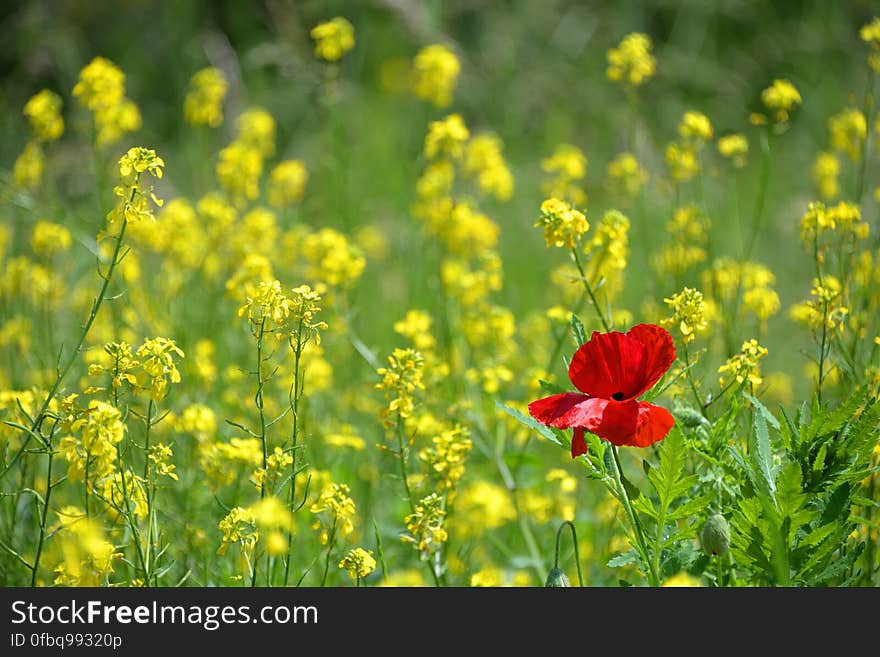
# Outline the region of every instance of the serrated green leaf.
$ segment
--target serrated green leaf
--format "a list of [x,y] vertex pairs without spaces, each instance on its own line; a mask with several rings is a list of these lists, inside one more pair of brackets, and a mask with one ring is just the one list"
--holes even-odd
[[632,549],[631,550],[615,556],[608,561],[606,565],[611,568],[617,568],[636,563],[638,562],[638,553]]
[[496,401],[495,406],[517,420],[524,425],[538,432],[540,435],[562,447],[566,446],[556,437],[554,432],[548,427],[527,416],[515,409]]
[[[750,437],[749,457],[756,475],[756,483],[759,490],[763,492],[772,500],[774,499],[776,485],[774,481],[769,433],[767,425],[767,414],[763,405],[756,405],[753,423],[753,431]],[[757,401],[749,396],[752,400]]]
[[855,500],[850,500],[851,488],[849,484],[843,484],[834,491],[828,499],[819,521],[822,524],[830,523],[839,519],[843,520],[849,516],[851,502],[855,504]]
[[692,517],[701,514],[712,502],[715,497],[714,492],[709,491],[697,497],[691,499],[676,507],[667,513],[666,520],[669,522]]
[[814,461],[812,465],[812,471],[815,473],[821,473],[825,468],[825,462],[827,454],[828,443],[827,441],[822,443],[817,453]]

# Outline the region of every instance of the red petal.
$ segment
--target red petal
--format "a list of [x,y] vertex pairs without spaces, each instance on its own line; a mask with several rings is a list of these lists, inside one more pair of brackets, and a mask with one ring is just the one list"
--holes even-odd
[[594,432],[600,437],[620,446],[646,447],[666,437],[674,423],[674,418],[666,409],[646,402],[629,401],[621,403],[609,403],[604,412],[601,423]]
[[649,324],[640,324],[631,328],[627,335],[644,345],[646,349],[646,358],[643,376],[638,392],[631,395],[632,398],[638,397],[651,388],[658,381],[674,362],[676,355],[673,339],[669,332],[660,326]]
[[640,394],[645,376],[645,366],[647,359],[646,347],[638,340],[623,333],[613,331],[608,333],[594,332],[590,340],[582,345],[574,354],[569,369],[569,376],[574,385],[583,392],[595,397],[620,400],[630,399]]
[[571,446],[571,455],[573,459],[580,455],[587,453],[587,446],[584,435],[586,431],[581,427],[574,427],[573,436]]
[[529,404],[529,412],[535,419],[544,424],[558,428],[567,428],[580,427],[590,431],[600,424],[604,408],[608,404],[608,400],[592,398],[578,393],[562,393],[537,400]]

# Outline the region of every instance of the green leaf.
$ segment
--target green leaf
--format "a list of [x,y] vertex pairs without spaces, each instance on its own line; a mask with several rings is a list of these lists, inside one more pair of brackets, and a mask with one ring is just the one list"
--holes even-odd
[[558,384],[544,380],[545,379],[539,379],[539,384],[543,390],[551,394],[560,394],[570,392]]
[[[758,488],[767,495],[770,499],[774,499],[776,486],[774,481],[769,433],[767,425],[768,417],[772,417],[763,405],[752,397],[748,396],[755,406],[755,410],[752,435],[750,436],[749,457],[756,475]],[[779,423],[773,418],[777,428]]]
[[699,515],[710,505],[715,496],[714,491],[708,491],[699,496],[688,500],[682,504],[668,512],[666,518],[668,522],[688,518]]
[[828,443],[824,441],[819,449],[812,466],[812,471],[815,473],[820,473],[824,471],[825,467],[825,462],[827,454]]
[[638,562],[638,553],[632,549],[628,551],[615,556],[608,561],[606,565],[611,568],[617,568],[636,563]]
[[576,341],[579,346],[588,341],[586,331],[580,319],[572,312],[570,319],[571,328]]
[[495,406],[517,420],[524,425],[536,431],[545,438],[555,443],[561,447],[565,446],[557,437],[553,431],[548,427],[525,415],[519,411],[496,401]]

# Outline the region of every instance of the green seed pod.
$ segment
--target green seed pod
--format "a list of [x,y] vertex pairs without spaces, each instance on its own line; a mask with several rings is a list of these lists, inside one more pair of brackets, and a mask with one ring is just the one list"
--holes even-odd
[[708,518],[703,528],[700,536],[703,549],[709,555],[720,555],[725,553],[728,549],[730,545],[730,530],[728,522],[721,514],[715,513]]
[[565,573],[560,568],[553,568],[549,573],[544,587],[572,587]]
[[704,416],[697,410],[690,407],[680,407],[673,410],[673,414],[684,426],[692,428],[708,424],[708,422]]

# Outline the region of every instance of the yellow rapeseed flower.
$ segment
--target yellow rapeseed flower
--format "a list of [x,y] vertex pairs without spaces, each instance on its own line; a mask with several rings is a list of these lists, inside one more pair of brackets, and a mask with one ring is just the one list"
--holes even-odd
[[189,83],[189,88],[184,100],[184,117],[187,123],[193,126],[206,125],[210,127],[219,127],[223,121],[223,101],[227,93],[228,85],[225,75],[222,70],[212,67],[207,67],[194,74]]
[[801,105],[803,101],[799,92],[791,82],[785,79],[775,79],[771,86],[764,89],[761,94],[762,103],[771,111],[774,121],[781,123],[787,121],[795,107]]
[[318,58],[333,62],[340,60],[344,54],[353,48],[355,44],[355,33],[353,25],[343,17],[335,17],[329,21],[323,22],[312,28],[310,34],[315,42],[314,53]]
[[635,88],[654,76],[656,69],[656,61],[651,52],[652,43],[648,35],[641,33],[630,33],[624,37],[617,47],[609,49],[607,53],[608,66],[605,73],[610,81],[622,82]]
[[442,108],[446,107],[451,103],[461,66],[458,57],[450,48],[441,44],[434,44],[422,48],[416,55],[413,61],[413,90],[416,96],[432,103],[437,107]]
[[43,89],[28,100],[24,107],[23,113],[29,120],[33,133],[39,141],[53,141],[59,138],[64,132],[64,122],[61,114],[62,98],[49,89]]
[[580,240],[581,236],[589,230],[589,224],[585,215],[564,201],[554,198],[549,198],[542,202],[541,209],[541,215],[533,226],[543,228],[543,235],[548,248],[555,246],[557,247],[574,248]]

